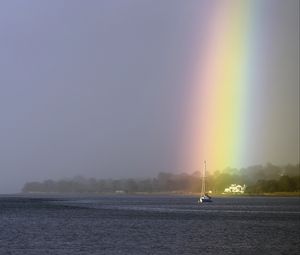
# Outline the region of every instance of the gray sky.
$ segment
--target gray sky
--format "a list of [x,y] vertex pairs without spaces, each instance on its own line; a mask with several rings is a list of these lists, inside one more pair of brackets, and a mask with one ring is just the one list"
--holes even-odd
[[[188,69],[193,62],[193,50],[196,31],[204,37],[206,24],[209,20],[209,1],[91,1],[29,1],[0,1],[0,193],[16,192],[20,190],[25,181],[55,179],[80,175],[108,178],[137,177],[151,177],[162,171],[183,171],[185,167],[177,163],[180,152],[179,148],[184,130],[184,112],[186,101]],[[289,144],[294,150],[277,157],[279,152],[276,142],[273,150],[264,155],[254,155],[248,163],[264,163],[268,161],[285,164],[298,162],[299,134],[298,114],[299,93],[297,66],[298,10],[296,1],[284,1],[287,10],[281,13],[281,19],[273,19],[276,38],[284,36],[268,54],[275,62],[282,58],[285,62],[274,69],[270,69],[267,80],[278,85],[270,91],[273,101],[265,105],[268,126],[261,127],[259,131],[267,137],[271,134],[286,140],[285,132],[288,132]],[[277,76],[278,70],[284,75]],[[276,1],[279,11],[280,3]]]

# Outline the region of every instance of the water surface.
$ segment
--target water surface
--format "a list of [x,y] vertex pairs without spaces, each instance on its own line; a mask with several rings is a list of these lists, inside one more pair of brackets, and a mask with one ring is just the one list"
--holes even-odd
[[296,254],[300,248],[300,198],[248,197],[214,198],[214,202],[198,205],[196,197],[178,196],[120,196],[95,196],[91,197],[57,196],[40,197],[4,196],[0,197],[0,254],[70,254],[74,255],[97,254],[232,254]]

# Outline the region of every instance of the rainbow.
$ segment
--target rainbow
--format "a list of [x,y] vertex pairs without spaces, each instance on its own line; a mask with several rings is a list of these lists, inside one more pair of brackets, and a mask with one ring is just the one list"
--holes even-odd
[[235,167],[240,167],[246,149],[247,117],[249,109],[249,96],[251,85],[253,81],[252,55],[254,54],[255,46],[254,34],[257,29],[255,25],[256,6],[259,2],[250,0],[236,1],[219,1],[213,8],[213,14],[210,18],[209,26],[206,30],[205,41],[203,45],[203,39],[198,51],[197,62],[194,69],[192,81],[193,85],[188,97],[189,107],[187,119],[188,148],[185,148],[190,169],[196,170],[201,169],[205,159],[208,163],[208,170],[220,170],[230,166]]

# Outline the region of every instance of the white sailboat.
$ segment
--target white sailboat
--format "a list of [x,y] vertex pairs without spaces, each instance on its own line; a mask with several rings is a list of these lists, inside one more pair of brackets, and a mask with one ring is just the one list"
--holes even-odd
[[209,196],[206,192],[206,184],[205,186],[206,182],[205,178],[206,170],[206,161],[204,161],[204,167],[202,175],[202,184],[200,197],[198,201],[198,203],[208,202],[212,202],[212,200],[211,196]]

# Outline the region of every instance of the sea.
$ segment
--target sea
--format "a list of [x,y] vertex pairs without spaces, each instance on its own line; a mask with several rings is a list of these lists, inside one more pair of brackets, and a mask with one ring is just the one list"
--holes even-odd
[[0,255],[31,255],[55,254],[59,255],[118,254],[142,255],[147,254],[181,255],[192,254],[300,254],[300,197],[224,197],[214,198],[212,203],[197,204],[197,197],[191,196],[167,195],[105,195],[97,196],[25,195],[2,195],[0,199]]

